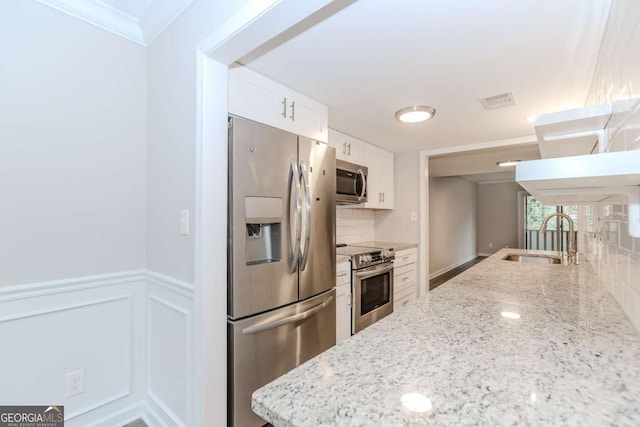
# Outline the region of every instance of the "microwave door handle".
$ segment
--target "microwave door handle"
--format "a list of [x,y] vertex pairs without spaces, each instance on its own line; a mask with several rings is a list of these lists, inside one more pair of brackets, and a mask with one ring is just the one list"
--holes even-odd
[[360,279],[361,280],[365,279],[389,272],[393,269],[393,265],[392,265],[382,268],[376,268],[374,269],[361,272],[356,272],[355,275],[356,279]]
[[311,227],[312,212],[311,197],[309,183],[309,175],[305,164],[302,160],[300,163],[300,173],[302,177],[303,185],[305,196],[306,222],[305,220],[305,238],[304,251],[301,258],[299,267],[301,271],[305,270],[309,254],[310,249]]
[[327,307],[332,301],[335,298],[331,295],[327,300],[319,304],[304,312],[278,320],[250,326],[242,330],[243,335],[255,334],[264,331],[277,328],[282,326],[300,321],[308,318]]
[[[291,159],[287,185],[286,226],[289,271],[292,273],[297,270],[300,247],[301,221],[300,219],[301,211],[300,186],[298,169],[295,161]],[[294,217],[296,231],[295,240],[292,248],[291,229],[291,189],[293,183],[295,191],[295,219]]]
[[[362,180],[362,189],[361,194],[358,195],[358,200],[362,200],[363,199],[366,192],[366,177],[362,170],[363,169],[358,169],[357,173],[361,176]],[[355,183],[354,185],[356,189],[354,192],[357,192],[357,186]]]

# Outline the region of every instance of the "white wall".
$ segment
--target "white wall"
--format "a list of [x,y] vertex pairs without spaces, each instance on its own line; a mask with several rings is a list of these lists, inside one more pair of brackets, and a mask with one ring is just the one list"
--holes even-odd
[[446,177],[442,178],[429,178],[429,276],[434,277],[476,257],[477,253],[476,237],[477,233],[477,207],[478,185],[474,183],[459,177]]
[[[224,426],[226,415],[226,274],[217,274],[215,283],[208,283],[201,289],[195,289],[195,236],[201,232],[194,223],[197,160],[196,156],[198,88],[198,45],[250,1],[226,0],[220,1],[196,0],[171,26],[148,47],[147,231],[146,258],[148,273],[155,279],[148,282],[147,307],[148,353],[148,408],[160,423],[172,426],[198,425],[204,419],[204,425],[212,425],[212,419]],[[222,83],[214,86],[204,80],[204,86],[213,91],[205,94],[207,103],[217,105],[215,99],[227,100],[227,90]],[[184,209],[189,210],[191,228],[189,236],[180,235],[179,212]],[[224,149],[204,147],[205,152],[214,153],[226,163],[226,155],[217,155],[221,152],[226,153],[226,139],[215,139]],[[215,299],[215,305],[198,308],[202,301],[193,298],[199,293],[204,301]],[[222,189],[221,196],[217,202],[223,211],[227,203]],[[207,184],[218,189],[225,186],[224,181]],[[207,247],[225,247],[217,243],[204,242]],[[226,260],[226,252],[222,249],[217,257]],[[198,340],[203,340],[204,349],[200,348]],[[215,238],[213,233],[202,238]],[[162,332],[168,327],[169,337]],[[216,176],[213,170],[206,176]],[[206,358],[201,367],[200,358]],[[220,220],[225,222],[224,213]]]
[[[46,402],[64,405],[68,426],[115,425],[141,413],[140,403],[145,395],[145,317],[144,313],[145,219],[146,71],[146,51],[142,47],[33,1],[3,1],[0,5],[0,50],[3,56],[0,71],[0,245],[0,336],[4,345],[0,357],[0,402],[7,404],[37,405]],[[85,392],[67,399],[64,394],[66,373],[85,369]]]
[[420,202],[419,195],[419,153],[410,152],[394,154],[394,210],[375,211],[375,240],[380,241],[418,243],[419,239],[419,221],[411,221],[411,212],[418,214]]
[[193,227],[189,236],[180,236],[179,213],[183,208],[189,210],[192,226],[194,217],[195,201],[195,182],[196,102],[197,46],[218,27],[250,1],[231,0],[219,1],[196,0],[171,26],[148,47],[148,134],[147,157],[147,265],[149,269],[193,284],[194,276],[194,235],[198,232]]
[[0,286],[144,268],[145,260],[145,170],[146,106],[146,54],[144,48],[33,1],[3,1],[0,10],[0,51],[2,55],[0,82],[0,233]]
[[516,182],[506,182],[504,183],[483,183],[478,185],[478,218],[477,223],[478,227],[477,240],[478,252],[482,254],[492,254],[504,247],[518,248],[518,191],[524,191]]

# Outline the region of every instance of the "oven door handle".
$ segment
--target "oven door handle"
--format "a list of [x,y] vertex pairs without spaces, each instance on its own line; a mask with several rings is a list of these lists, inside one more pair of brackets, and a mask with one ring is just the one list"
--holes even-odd
[[300,321],[308,318],[327,307],[332,301],[335,298],[331,295],[327,300],[319,304],[304,312],[275,321],[263,323],[245,328],[242,331],[243,335],[248,335],[257,333]]
[[381,268],[373,268],[375,269],[360,272],[356,272],[355,275],[356,279],[362,280],[365,279],[389,272],[393,270],[393,265],[391,265]]

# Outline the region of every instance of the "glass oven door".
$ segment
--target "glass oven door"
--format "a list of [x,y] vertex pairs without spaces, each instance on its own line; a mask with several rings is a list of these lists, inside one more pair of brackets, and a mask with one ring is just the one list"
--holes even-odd
[[358,332],[382,318],[393,312],[393,263],[388,263],[360,270],[354,272],[354,291],[353,330],[353,334]]

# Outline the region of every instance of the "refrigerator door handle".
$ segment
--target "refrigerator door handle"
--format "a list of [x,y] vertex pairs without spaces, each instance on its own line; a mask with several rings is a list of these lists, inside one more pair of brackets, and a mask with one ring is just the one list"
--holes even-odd
[[302,160],[300,163],[300,171],[302,178],[305,196],[306,221],[305,222],[305,237],[304,252],[301,258],[299,267],[301,271],[305,270],[310,249],[311,228],[312,210],[311,197],[309,185],[309,177],[306,165]]
[[[301,208],[300,185],[298,169],[295,161],[291,159],[287,187],[287,197],[286,218],[288,257],[289,270],[292,273],[296,271],[298,266],[300,248],[301,226]],[[294,246],[292,249],[291,228],[291,189],[293,183],[295,191],[295,237]]]
[[278,320],[264,323],[248,327],[242,330],[243,335],[247,335],[254,334],[282,326],[300,321],[308,318],[327,307],[332,301],[335,298],[331,295],[327,300],[319,304],[304,312]]

